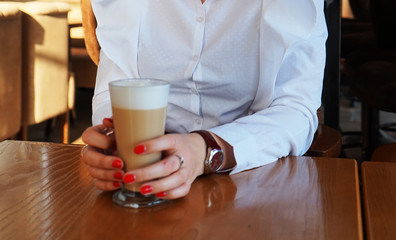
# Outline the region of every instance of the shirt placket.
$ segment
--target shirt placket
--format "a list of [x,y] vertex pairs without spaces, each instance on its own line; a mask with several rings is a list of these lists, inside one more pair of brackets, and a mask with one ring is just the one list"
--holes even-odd
[[201,97],[197,88],[197,83],[202,79],[201,68],[199,67],[199,63],[204,43],[204,36],[206,15],[204,6],[200,5],[202,6],[197,7],[196,16],[193,47],[191,53],[190,59],[190,63],[187,69],[186,73],[188,78],[191,79],[191,83],[190,87],[191,95],[190,109],[195,113],[195,118],[193,122],[193,129],[201,129],[203,122],[202,110]]

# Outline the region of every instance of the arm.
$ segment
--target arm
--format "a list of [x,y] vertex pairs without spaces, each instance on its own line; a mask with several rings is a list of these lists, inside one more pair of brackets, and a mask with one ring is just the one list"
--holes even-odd
[[[322,84],[325,61],[325,44],[327,33],[323,12],[323,5],[318,2],[316,6],[306,6],[299,2],[303,6],[292,6],[288,15],[287,10],[277,6],[273,6],[286,12],[282,16],[290,16],[283,21],[293,19],[293,14],[302,15],[294,18],[301,21],[287,22],[263,18],[261,26],[262,35],[261,40],[262,45],[260,55],[260,82],[252,109],[252,114],[227,124],[210,129],[213,132],[233,146],[235,157],[237,161],[237,166],[232,173],[236,173],[248,169],[256,167],[275,161],[281,157],[289,155],[302,155],[309,148],[318,124],[316,112],[321,103]],[[311,7],[311,11],[302,11]],[[276,8],[272,14],[278,14]],[[277,69],[271,72],[267,69]],[[309,5],[309,0],[304,3]],[[269,8],[267,14],[271,13]]]

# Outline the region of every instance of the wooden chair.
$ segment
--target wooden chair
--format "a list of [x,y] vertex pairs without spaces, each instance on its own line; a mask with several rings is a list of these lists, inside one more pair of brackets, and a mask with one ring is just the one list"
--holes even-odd
[[340,82],[340,52],[341,22],[341,0],[325,0],[325,9],[324,9],[328,30],[328,38],[326,44],[326,64],[324,76],[323,95],[323,114],[320,109],[318,111],[319,125],[313,142],[306,155],[313,156],[335,157],[339,157],[342,146],[341,133],[338,131],[339,127],[339,104]]
[[22,123],[21,138],[28,141],[28,126],[36,124],[52,119],[56,117],[60,117],[62,128],[62,142],[68,143],[69,115],[69,82],[70,80],[68,58],[68,40],[69,30],[67,22],[67,16],[69,9],[69,5],[61,2],[47,2],[34,1],[15,3],[23,13],[22,50]]
[[99,61],[99,56],[100,48],[96,35],[96,27],[97,25],[95,17],[92,8],[91,4],[91,0],[81,0],[82,22],[84,30],[84,34],[85,38],[84,39],[87,50],[87,51],[93,62],[97,65],[98,65]]
[[314,139],[309,149],[305,155],[307,156],[324,157],[339,157],[342,149],[342,137],[339,131],[328,126],[323,123],[321,111],[319,109],[318,111],[319,125],[314,137]]
[[389,143],[391,144],[386,144],[381,146],[376,149],[371,157],[371,161],[391,162],[396,162],[396,143]]
[[22,58],[21,60],[22,38],[22,15],[18,8],[14,4],[0,2],[0,73],[0,141],[10,138],[13,138],[20,129],[21,123],[21,70]]
[[[341,135],[339,131],[321,123],[316,132],[313,143],[305,155],[313,156],[332,157],[339,157],[341,150]],[[95,31],[96,27],[96,20],[92,10],[91,0],[81,0],[82,17],[85,37],[85,42],[89,56],[95,64],[99,64],[99,58],[100,46],[97,40]],[[336,71],[339,71],[339,55],[332,55],[332,59],[328,59],[328,63],[336,64]],[[340,17],[340,12],[337,13],[337,8],[339,12],[340,0],[333,0],[338,3],[338,7],[333,8],[332,13],[335,12],[334,18]],[[337,38],[339,38],[339,27],[334,30],[334,43],[337,43]],[[318,115],[321,122],[322,117],[321,111],[318,111]],[[328,76],[329,81],[334,79],[330,76]],[[336,85],[339,80],[335,79]],[[328,73],[331,68],[328,67]],[[337,44],[336,47],[340,47]],[[338,74],[335,76],[339,76],[339,72]],[[334,91],[332,95],[334,96]],[[338,92],[336,94],[338,97]]]
[[72,9],[69,15],[70,37],[70,66],[75,78],[76,88],[86,88],[93,89],[95,86],[97,67],[97,63],[95,64],[90,57],[88,53],[87,48],[85,44],[85,38],[84,29],[82,26],[81,0],[67,0],[65,1],[72,5]]

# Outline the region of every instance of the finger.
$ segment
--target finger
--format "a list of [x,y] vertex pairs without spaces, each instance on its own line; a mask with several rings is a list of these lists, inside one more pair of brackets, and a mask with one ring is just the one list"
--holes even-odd
[[155,179],[161,178],[169,175],[175,172],[180,169],[181,165],[180,158],[174,155],[171,155],[155,163],[145,167],[133,170],[127,173],[127,175],[134,175],[134,179],[136,179],[136,182],[144,182]]
[[94,182],[95,186],[99,189],[105,191],[112,191],[120,188],[121,187],[121,183],[117,181],[113,182],[109,181],[105,181],[97,179],[95,179]]
[[124,164],[122,160],[116,156],[106,155],[98,151],[94,148],[91,146],[89,146],[84,150],[82,158],[86,165],[97,168],[106,169],[122,169]]
[[90,127],[85,130],[82,135],[82,139],[84,143],[88,144],[91,146],[102,149],[108,149],[114,146],[114,136],[112,135],[107,136],[104,132],[106,128],[104,125],[95,125],[97,126]]
[[139,154],[148,154],[150,153],[163,151],[167,150],[174,149],[177,144],[177,135],[173,134],[167,134],[141,143],[135,148],[135,152]]
[[157,193],[156,195],[158,198],[167,199],[175,199],[180,198],[185,196],[189,193],[191,186],[191,184],[188,184],[186,183],[178,187],[177,188],[162,192]]
[[155,195],[157,198],[166,199],[175,199],[180,198],[185,196],[189,193],[191,186],[191,184],[185,183],[173,189],[162,191],[155,193]]
[[174,173],[167,177],[154,181],[148,182],[142,185],[140,190],[142,194],[154,194],[158,195],[159,194],[166,193],[163,197],[172,198],[179,197],[183,196],[187,194],[190,188],[192,181],[189,181],[186,172],[181,170]]
[[104,118],[102,124],[103,122],[103,125],[107,128],[112,128],[114,127],[113,123],[113,119],[111,118]]
[[104,181],[112,181],[112,182],[116,181],[121,182],[123,177],[124,172],[121,170],[106,170],[98,168],[87,166],[87,169],[89,173],[93,178]]

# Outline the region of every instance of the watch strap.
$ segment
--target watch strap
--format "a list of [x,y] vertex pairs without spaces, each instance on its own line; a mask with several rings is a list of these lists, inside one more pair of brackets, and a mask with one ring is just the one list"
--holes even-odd
[[190,133],[196,133],[200,135],[204,140],[207,146],[207,150],[206,155],[204,162],[204,174],[209,174],[213,172],[211,169],[210,164],[210,150],[213,149],[217,149],[221,150],[221,148],[214,138],[208,131],[202,130],[197,130]]
[[202,130],[199,130],[191,132],[193,133],[197,133],[202,136],[208,147],[214,148],[217,149],[221,149],[221,148],[218,144],[214,138],[208,131]]

